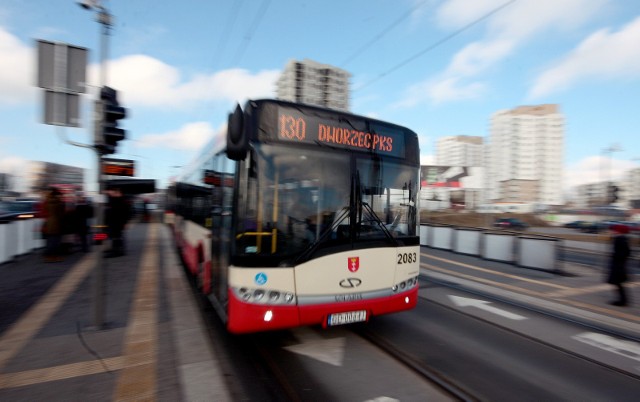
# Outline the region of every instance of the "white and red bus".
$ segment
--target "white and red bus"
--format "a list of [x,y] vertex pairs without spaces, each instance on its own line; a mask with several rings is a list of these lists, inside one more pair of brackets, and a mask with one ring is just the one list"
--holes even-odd
[[417,134],[404,127],[339,111],[274,100],[247,101],[243,111],[238,105],[229,118],[226,140],[208,148],[168,190],[168,209],[178,244],[190,273],[197,278],[198,288],[209,297],[231,333],[244,333],[308,325],[330,326],[365,321],[374,316],[411,309],[417,303],[419,264],[418,196],[419,190],[419,146]]

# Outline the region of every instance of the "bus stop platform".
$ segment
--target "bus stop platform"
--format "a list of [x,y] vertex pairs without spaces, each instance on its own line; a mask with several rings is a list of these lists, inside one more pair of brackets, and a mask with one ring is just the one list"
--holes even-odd
[[[99,258],[103,247],[95,247],[88,253],[77,252],[67,255],[62,262],[45,263],[40,249],[0,266],[0,401],[145,400],[197,401],[208,400],[224,401],[232,399],[224,382],[224,376],[207,338],[207,329],[176,252],[169,228],[159,223],[132,223],[126,232],[127,255],[114,258]],[[96,280],[96,266],[102,266],[103,280]]]

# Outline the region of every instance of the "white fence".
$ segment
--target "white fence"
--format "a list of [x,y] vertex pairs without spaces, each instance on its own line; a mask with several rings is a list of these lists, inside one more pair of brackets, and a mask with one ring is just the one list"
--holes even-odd
[[506,231],[459,227],[444,225],[421,224],[420,229],[420,245],[428,247],[447,250],[462,254],[477,256],[489,260],[511,263],[522,267],[553,271],[558,271],[560,250],[562,243],[560,239]]
[[37,249],[44,247],[44,241],[41,237],[41,231],[42,219],[36,218],[32,219],[21,219],[8,222],[0,222],[0,264],[8,262],[19,256],[29,253]]

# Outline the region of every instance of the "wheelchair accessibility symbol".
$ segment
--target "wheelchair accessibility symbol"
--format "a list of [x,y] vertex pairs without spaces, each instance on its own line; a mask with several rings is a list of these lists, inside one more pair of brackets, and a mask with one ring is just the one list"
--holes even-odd
[[267,283],[267,276],[265,273],[259,272],[255,277],[255,283],[259,285],[263,285]]

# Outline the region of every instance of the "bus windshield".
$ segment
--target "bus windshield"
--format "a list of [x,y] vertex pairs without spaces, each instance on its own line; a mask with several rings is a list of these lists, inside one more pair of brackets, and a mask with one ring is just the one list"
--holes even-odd
[[328,252],[341,248],[366,247],[366,243],[374,242],[395,245],[398,239],[416,236],[416,225],[417,169],[397,162],[348,152],[287,146],[260,143],[255,145],[248,160],[242,163],[247,178],[241,182],[240,193],[245,193],[245,197],[239,197],[239,215],[244,219],[235,223],[236,255],[245,256],[267,256],[278,257],[275,262],[299,260],[298,256],[305,255],[305,259],[313,258],[316,250]]

